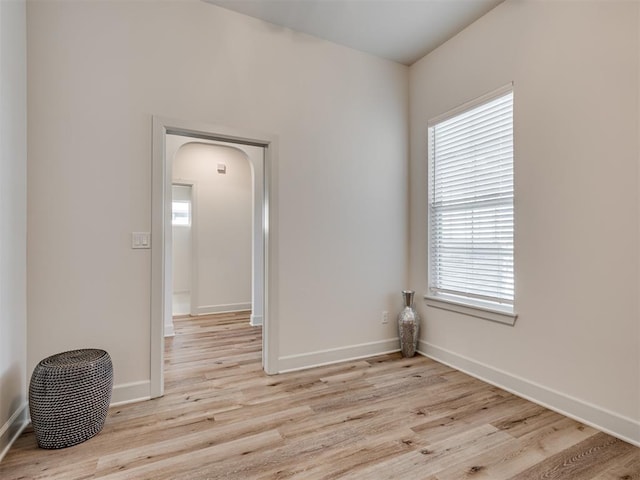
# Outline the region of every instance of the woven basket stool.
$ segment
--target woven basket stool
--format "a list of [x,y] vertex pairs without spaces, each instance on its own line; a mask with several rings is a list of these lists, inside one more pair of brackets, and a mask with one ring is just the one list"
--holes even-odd
[[113,379],[113,369],[110,356],[106,351],[97,349],[83,349],[65,352],[48,357],[40,362],[35,368],[31,378],[29,390],[29,407],[33,427],[39,447],[47,449],[65,448],[84,442],[99,433],[103,428],[111,398]]

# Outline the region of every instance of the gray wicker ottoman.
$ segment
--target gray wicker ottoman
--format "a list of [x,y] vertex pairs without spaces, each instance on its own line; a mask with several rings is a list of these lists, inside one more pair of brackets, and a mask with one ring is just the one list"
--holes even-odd
[[33,427],[39,448],[54,449],[72,446],[88,440],[102,430],[110,403],[113,381],[113,369],[109,354],[103,350],[95,349],[80,349],[53,355],[41,361],[35,368],[31,378],[29,390],[29,407]]

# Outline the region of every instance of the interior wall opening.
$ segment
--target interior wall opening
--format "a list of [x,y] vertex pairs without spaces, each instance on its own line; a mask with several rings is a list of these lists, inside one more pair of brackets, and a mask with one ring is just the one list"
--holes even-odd
[[[254,318],[258,316],[258,308],[254,308],[252,296],[252,221],[253,211],[252,172],[247,153],[236,147],[193,141],[181,145],[176,152],[172,164],[172,316],[190,315],[194,316],[226,312],[251,311]],[[165,336],[172,333],[172,326],[167,322]]]
[[[171,334],[169,325],[173,315],[173,259],[172,242],[173,164],[179,149],[186,144],[216,145],[241,154],[250,172],[251,215],[249,219],[251,235],[250,266],[250,302],[240,302],[251,309],[250,323],[254,326],[263,325],[262,346],[262,363],[266,373],[276,373],[277,334],[275,329],[276,325],[269,321],[271,309],[275,308],[271,301],[267,306],[269,288],[271,247],[269,229],[270,220],[269,209],[272,192],[271,184],[272,164],[275,160],[271,146],[275,147],[276,139],[219,126],[209,126],[154,117],[154,141],[153,210],[152,233],[155,239],[152,249],[152,264],[151,379],[150,392],[152,398],[164,395],[164,332]],[[178,184],[192,186],[191,222],[197,217],[198,205],[198,179],[179,178]],[[215,161],[213,167],[218,175],[229,173],[229,165]],[[195,271],[192,261],[192,280]],[[227,308],[232,304],[221,304]],[[178,217],[184,215],[176,211]],[[195,304],[192,297],[190,303]]]

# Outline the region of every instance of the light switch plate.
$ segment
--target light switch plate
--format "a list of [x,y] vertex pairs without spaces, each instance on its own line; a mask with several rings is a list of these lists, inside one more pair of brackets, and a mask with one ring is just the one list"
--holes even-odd
[[132,249],[150,249],[150,232],[132,232]]

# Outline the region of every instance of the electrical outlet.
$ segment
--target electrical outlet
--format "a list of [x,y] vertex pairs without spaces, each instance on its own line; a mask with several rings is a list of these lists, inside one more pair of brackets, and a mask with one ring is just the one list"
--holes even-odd
[[388,322],[388,311],[383,311],[382,314],[382,324],[387,324]]

